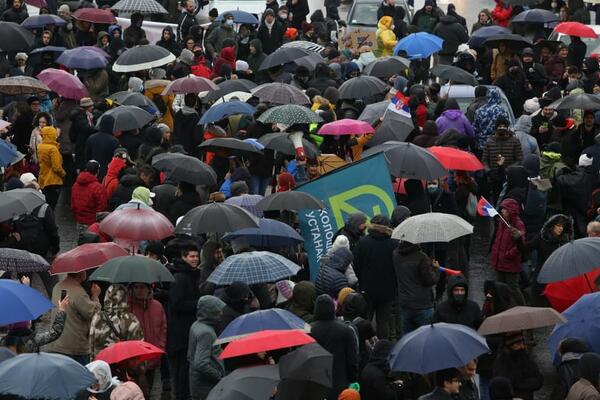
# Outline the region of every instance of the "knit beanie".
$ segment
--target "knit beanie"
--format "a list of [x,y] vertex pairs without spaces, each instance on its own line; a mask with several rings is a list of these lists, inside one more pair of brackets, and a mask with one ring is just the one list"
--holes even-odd
[[593,157],[588,157],[588,155],[586,154],[582,154],[579,158],[578,162],[578,166],[583,167],[591,166],[593,162]]
[[179,60],[183,63],[189,66],[191,66],[193,62],[194,56],[193,52],[188,49],[183,49],[181,53],[180,52]]
[[350,244],[348,238],[344,235],[338,235],[332,245],[332,250],[339,249],[337,248],[344,247],[350,250]]
[[526,100],[524,104],[524,109],[525,113],[530,114],[530,115],[536,112],[540,109],[540,105],[539,101],[537,97],[533,97],[533,98]]

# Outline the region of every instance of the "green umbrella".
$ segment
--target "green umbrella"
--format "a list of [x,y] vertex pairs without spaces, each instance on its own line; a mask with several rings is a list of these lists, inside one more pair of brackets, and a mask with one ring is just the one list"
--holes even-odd
[[301,124],[308,124],[322,122],[322,118],[310,109],[306,107],[294,104],[283,105],[274,107],[264,112],[257,120],[263,123],[279,123],[288,125]]
[[106,262],[89,277],[89,281],[104,281],[112,283],[125,283],[140,282],[149,284],[159,282],[173,282],[174,278],[167,268],[157,261],[146,257],[138,256],[124,256],[114,258]]

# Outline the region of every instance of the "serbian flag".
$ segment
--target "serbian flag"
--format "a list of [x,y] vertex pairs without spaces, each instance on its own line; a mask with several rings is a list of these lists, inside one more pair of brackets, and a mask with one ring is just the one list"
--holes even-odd
[[397,92],[395,96],[391,98],[388,108],[391,111],[409,118],[411,117],[410,110],[408,104],[409,97],[404,96],[401,92]]
[[497,210],[482,196],[479,201],[477,205],[477,213],[481,216],[493,217],[499,214]]

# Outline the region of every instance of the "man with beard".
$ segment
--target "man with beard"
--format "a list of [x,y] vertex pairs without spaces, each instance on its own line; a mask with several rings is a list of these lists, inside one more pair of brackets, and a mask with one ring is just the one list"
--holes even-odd
[[534,51],[530,48],[526,48],[522,51],[521,58],[525,75],[532,87],[532,95],[536,97],[541,97],[544,87],[548,82],[548,78],[545,70],[542,64],[534,62]]
[[448,298],[437,306],[433,318],[433,322],[444,322],[465,325],[477,331],[483,320],[483,315],[479,305],[475,302],[468,299],[468,293],[469,285],[463,275],[452,276],[448,281],[447,293]]
[[523,112],[523,105],[526,99],[531,98],[532,86],[527,79],[519,61],[515,59],[511,59],[508,63],[507,69],[507,73],[497,79],[495,85],[503,90],[512,108],[515,117],[519,117]]
[[358,243],[361,237],[364,236],[366,228],[367,218],[364,214],[360,213],[356,213],[350,215],[344,227],[340,228],[335,237],[342,235],[346,236],[350,243],[350,250],[353,251],[355,247]]

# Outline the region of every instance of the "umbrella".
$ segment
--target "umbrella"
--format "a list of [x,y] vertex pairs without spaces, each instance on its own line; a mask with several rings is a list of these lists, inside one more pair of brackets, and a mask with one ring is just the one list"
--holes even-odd
[[247,103],[240,101],[231,101],[214,105],[203,114],[197,125],[201,125],[222,120],[230,116],[242,114],[245,115],[252,115],[257,111],[254,107]]
[[213,102],[213,105],[219,104],[224,102],[233,101],[237,100],[247,102],[252,96],[253,95],[247,92],[237,91],[235,91],[224,95]]
[[385,112],[381,124],[377,127],[375,135],[369,140],[368,145],[372,147],[391,141],[403,142],[410,134],[414,129],[414,124],[411,118],[394,112]]
[[394,48],[394,55],[398,55],[399,51],[404,51],[409,57],[416,58],[426,58],[442,49],[444,40],[437,36],[424,32],[418,32],[409,35],[399,41]]
[[424,374],[448,368],[463,366],[480,355],[490,351],[485,339],[472,329],[462,325],[445,323],[437,323],[423,326],[405,335],[394,346],[389,358],[392,371],[414,372],[420,374]]
[[[285,132],[281,133],[272,133],[261,136],[257,141],[266,148],[288,155],[292,156],[296,155],[295,145],[290,138],[291,134]],[[319,153],[319,151],[315,145],[306,139],[302,137],[302,144],[307,157],[313,159],[317,157]]]
[[263,195],[253,194],[242,194],[244,195],[234,196],[229,198],[224,202],[227,204],[231,204],[236,205],[246,210],[258,218],[264,217],[262,211],[256,208],[256,204],[263,199]]
[[185,214],[182,220],[177,224],[176,233],[191,234],[209,233],[213,232],[220,233],[231,232],[246,228],[259,227],[257,218],[246,210],[238,206],[222,203],[209,203],[194,208]]
[[310,332],[310,326],[294,314],[286,310],[275,308],[265,310],[260,310],[239,316],[229,323],[220,335],[216,344],[221,344],[230,342],[249,335],[256,332],[267,330],[293,330],[298,329]]
[[473,226],[462,218],[455,215],[435,212],[432,212],[413,216],[408,218],[395,228],[392,234],[392,238],[413,243],[444,242],[449,242],[459,237],[471,234],[473,233]]
[[148,208],[127,208],[114,211],[107,216],[100,224],[100,230],[110,236],[114,238],[124,239],[133,241],[148,240],[161,240],[173,235],[174,228],[170,221],[160,213]]
[[600,96],[594,94],[583,93],[579,94],[573,94],[560,98],[547,107],[551,107],[556,110],[568,110],[577,109],[592,110],[596,110],[600,109]]
[[78,49],[85,50],[90,50],[97,53],[102,56],[108,59],[109,59],[113,58],[104,50],[98,47],[94,46],[79,46]]
[[258,154],[262,154],[261,150],[256,149],[256,147],[249,143],[242,140],[230,137],[224,137],[220,138],[214,138],[206,140],[199,145],[202,150],[210,152],[215,152],[225,150],[231,153],[242,155]]
[[505,311],[489,317],[484,320],[478,331],[482,335],[487,335],[499,333],[512,332],[533,329],[565,323],[567,320],[560,314],[552,308],[521,306],[516,306]]
[[318,134],[321,135],[357,135],[374,133],[375,131],[372,126],[368,123],[363,121],[350,119],[341,119],[325,124],[319,129]]
[[[4,140],[0,140],[0,166],[2,167],[10,165],[14,159],[18,156],[16,148],[13,144],[11,144]],[[3,126],[2,128],[11,125],[0,119],[7,125]],[[0,210],[0,216],[2,213]]]
[[531,7],[537,4],[542,2],[544,0],[507,0],[503,3],[507,6],[511,5],[514,6],[526,6]]
[[222,21],[225,15],[229,14],[233,16],[234,23],[243,24],[247,24],[258,25],[259,23],[258,19],[252,14],[244,11],[236,10],[232,10],[230,11],[226,11],[221,13],[216,19],[216,21]]
[[104,349],[96,355],[95,360],[101,360],[106,362],[109,364],[117,364],[123,361],[134,358],[139,362],[160,358],[165,352],[159,348],[149,343],[142,340],[129,340],[115,343]]
[[593,284],[600,275],[600,268],[591,272],[572,278],[563,281],[550,283],[545,286],[543,293],[555,310],[562,312],[575,303],[580,298],[584,295],[594,291],[594,284]]
[[477,171],[485,168],[476,156],[469,152],[450,147],[433,146],[428,148],[428,149],[440,162],[444,167],[450,170]]
[[268,330],[257,332],[240,339],[238,339],[228,344],[218,358],[224,359],[259,353],[264,352],[304,345],[315,342],[315,339],[308,335],[302,330]]
[[74,49],[65,51],[57,58],[56,62],[70,68],[86,70],[95,69],[102,69],[107,65],[108,61],[107,59],[96,52],[89,50],[76,48]]
[[362,157],[365,158],[380,152],[384,153],[390,173],[394,176],[415,179],[430,180],[439,178],[448,175],[447,171],[437,159],[429,152],[425,149],[410,143],[390,141],[370,148],[362,153]]
[[6,394],[28,399],[71,399],[97,381],[93,373],[73,359],[65,355],[46,353],[24,353],[0,363],[0,394]]
[[334,356],[317,343],[312,343],[303,346],[281,357],[279,363],[280,379],[289,379],[297,381],[312,382],[328,388],[332,388],[332,379],[333,357]]
[[293,86],[285,83],[277,82],[267,83],[254,88],[251,92],[253,96],[258,98],[259,100],[275,104],[311,104],[311,102],[307,95]]
[[157,105],[151,100],[145,96],[141,93],[137,92],[122,91],[112,94],[107,98],[118,105],[126,105],[139,107],[152,114],[156,114],[160,113]]
[[343,83],[339,88],[339,99],[357,99],[361,98],[364,99],[379,95],[388,90],[388,86],[378,78],[371,76],[361,76],[352,78]]
[[241,281],[250,285],[254,284],[275,282],[279,280],[286,279],[296,275],[300,269],[298,265],[284,257],[280,255],[266,251],[253,251],[238,254],[228,257],[211,273],[207,280],[217,285],[230,285],[234,282]]
[[304,192],[291,191],[274,193],[266,197],[260,202],[256,206],[263,211],[290,210],[313,209],[322,209],[326,207],[321,201],[312,195]]
[[177,79],[172,82],[163,90],[162,95],[175,94],[179,94],[198,93],[206,91],[210,91],[218,89],[217,85],[207,78],[195,76],[188,76]]
[[266,57],[259,67],[259,71],[282,65],[288,63],[297,62],[298,59],[308,56],[310,53],[314,54],[313,52],[306,50],[302,48],[294,47],[281,47]]
[[15,76],[11,77],[0,79],[0,93],[17,96],[22,95],[36,94],[38,93],[51,91],[44,83],[34,78],[26,76]]
[[116,19],[109,9],[87,8],[80,8],[73,12],[72,16],[77,20],[89,22],[99,24],[104,24],[111,25],[116,23]]
[[409,67],[410,63],[407,59],[395,56],[388,56],[375,59],[364,67],[362,74],[386,79],[394,75],[398,75]]
[[571,36],[577,36],[583,38],[594,38],[594,39],[598,37],[594,30],[590,27],[586,25],[579,22],[564,22],[559,24],[554,28],[554,32],[561,33]]
[[104,263],[101,267],[94,271],[88,279],[91,281],[101,281],[113,283],[132,283],[139,282],[149,284],[167,282],[173,282],[174,278],[167,268],[157,261],[146,257],[125,255],[113,258]]
[[343,166],[347,165],[347,162],[338,156],[334,154],[321,154],[317,159],[319,174],[322,175],[332,171]]
[[288,225],[277,220],[261,218],[259,221],[259,228],[246,228],[229,233],[223,237],[223,240],[228,242],[236,239],[243,238],[250,246],[260,248],[270,248],[287,246],[291,246],[303,243],[304,239],[292,228]]
[[121,54],[113,65],[113,71],[123,73],[141,71],[164,66],[165,65],[175,61],[176,57],[170,52],[162,47],[155,45],[139,45],[127,50]]
[[155,119],[155,116],[140,108],[135,106],[122,105],[105,112],[98,120],[96,126],[99,127],[103,118],[110,116],[113,118],[114,122],[112,128],[112,132],[125,131],[139,129],[143,127]]
[[512,32],[510,29],[494,25],[483,27],[472,33],[468,43],[471,48],[484,47],[484,43],[489,37],[504,34],[511,34]]
[[66,21],[56,15],[50,14],[42,14],[40,15],[30,16],[25,19],[21,24],[22,27],[29,29],[37,29],[42,28],[48,25],[62,26],[66,24]]
[[310,109],[301,105],[291,104],[287,104],[274,107],[269,109],[260,115],[258,121],[265,123],[279,123],[287,125],[319,123],[323,121],[322,118]]
[[118,12],[129,13],[135,13],[135,12],[143,14],[170,14],[159,2],[152,0],[120,0],[110,8]]
[[30,31],[16,23],[3,21],[0,25],[0,36],[2,39],[2,44],[0,47],[4,52],[17,52],[22,51],[31,47],[35,40],[35,36]]
[[251,81],[244,79],[237,79],[233,80],[227,80],[218,84],[218,88],[213,91],[208,93],[203,99],[207,102],[213,102],[222,97],[235,91],[248,92],[257,87],[257,84]]
[[30,213],[36,208],[45,203],[45,196],[37,190],[28,188],[26,189],[15,189],[8,191],[0,192],[0,221],[6,221],[20,215]]
[[153,157],[152,162],[152,166],[160,171],[166,172],[170,178],[178,182],[187,182],[196,185],[216,185],[217,181],[217,176],[214,170],[208,165],[196,158],[178,153],[163,153]]
[[303,50],[308,53],[306,56],[297,59],[293,62],[298,66],[302,66],[306,67],[310,71],[314,71],[317,65],[321,63],[326,63],[325,59],[319,54],[311,51]]
[[37,77],[40,81],[47,85],[50,89],[64,98],[79,100],[84,97],[88,97],[89,93],[85,85],[74,75],[62,70],[51,68],[47,68],[40,73]]
[[253,367],[239,368],[220,380],[210,392],[205,400],[259,400],[271,398],[279,381],[279,369],[277,365],[262,365]]
[[15,281],[6,279],[0,280],[0,303],[3,307],[0,311],[0,326],[18,322],[34,320],[55,306],[49,300],[35,290],[27,286]]
[[379,102],[375,103],[368,104],[364,109],[360,115],[358,119],[359,120],[368,122],[372,124],[376,123],[380,118],[386,114],[387,109],[390,104],[390,100],[384,100]]
[[516,34],[499,34],[488,37],[483,44],[486,46],[494,48],[499,46],[500,43],[505,43],[509,47],[515,49],[520,49],[533,46],[532,42],[528,39],[520,35]]
[[600,267],[600,238],[589,237],[572,241],[560,247],[553,252],[543,265],[537,279],[541,283],[548,283],[566,280],[592,271]]
[[542,9],[529,9],[531,10],[524,11],[520,13],[511,20],[511,23],[538,23],[542,24],[556,22],[560,21],[558,15],[548,10]]
[[22,273],[39,272],[46,271],[50,268],[48,262],[41,256],[27,251],[10,248],[0,248],[0,270],[12,272]]
[[81,245],[57,256],[52,263],[50,274],[69,273],[75,273],[100,266],[107,261],[113,258],[129,255],[127,251],[113,242],[108,242],[104,243],[90,243]]
[[289,48],[294,47],[299,48],[317,53],[320,53],[324,51],[325,47],[315,43],[307,41],[299,40],[289,42],[285,43],[280,47],[285,48]]
[[431,69],[431,74],[438,77],[449,81],[452,83],[465,84],[473,86],[477,86],[479,83],[474,75],[463,69],[458,67],[448,65],[444,65],[438,64]]

